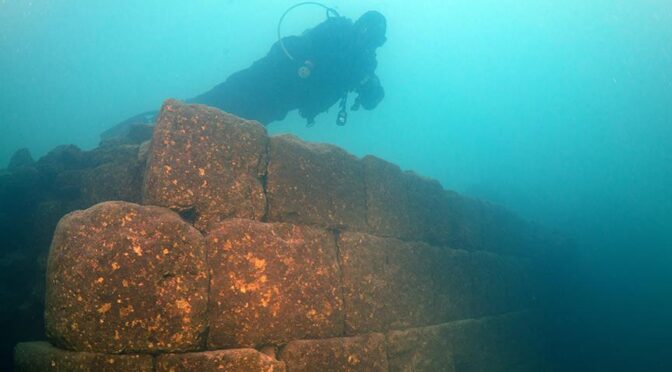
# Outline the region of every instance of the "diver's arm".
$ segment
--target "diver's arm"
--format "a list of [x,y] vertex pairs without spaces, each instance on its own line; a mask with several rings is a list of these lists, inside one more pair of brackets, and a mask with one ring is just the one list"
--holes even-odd
[[372,110],[383,100],[385,93],[379,79],[375,74],[370,74],[355,91],[359,94],[358,95],[353,106],[353,110],[357,110],[360,106],[367,110]]

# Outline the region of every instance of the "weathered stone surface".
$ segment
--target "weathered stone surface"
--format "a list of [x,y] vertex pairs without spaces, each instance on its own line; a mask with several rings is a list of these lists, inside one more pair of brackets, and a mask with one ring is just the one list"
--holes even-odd
[[351,233],[347,232],[340,235],[338,242],[343,273],[346,334],[351,335],[432,324],[434,316],[434,284],[431,271],[435,248],[421,243],[409,243],[390,238],[381,238],[363,233]]
[[377,235],[424,241],[437,245],[449,245],[455,241],[454,227],[457,218],[450,202],[450,197],[454,194],[445,191],[437,181],[421,177],[411,172],[402,172],[397,166],[371,156],[366,156],[362,161],[366,170],[366,179],[368,210],[368,223],[369,231]]
[[[39,247],[49,246],[52,240],[55,229],[61,218],[70,211],[70,203],[52,200],[39,203],[35,208],[33,218],[33,226],[31,226],[34,241]],[[45,250],[40,252],[46,254],[49,250]]]
[[543,239],[535,239],[534,228],[502,207],[460,195],[454,192],[444,190],[438,182],[418,176],[411,172],[402,172],[398,166],[372,156],[367,156],[362,159],[365,171],[368,210],[367,213],[368,231],[378,236],[393,237],[409,240],[421,240],[436,245],[472,251],[477,250],[520,256],[530,256],[540,249],[538,242]]
[[22,167],[30,166],[34,164],[34,160],[30,152],[27,148],[23,148],[16,151],[12,156],[7,167],[9,171]]
[[442,248],[433,250],[432,265],[426,269],[432,274],[434,301],[434,314],[431,324],[438,324],[460,319],[475,317],[477,303],[480,296],[488,296],[487,293],[478,292],[474,291],[474,282],[472,269],[474,265],[474,256],[472,252]]
[[558,367],[546,360],[535,360],[533,361],[526,361],[511,367],[507,369],[507,372],[554,372],[558,371]]
[[542,252],[541,239],[537,228],[501,206],[483,201],[466,197],[449,192],[449,204],[457,217],[453,224],[454,235],[449,242],[452,247],[470,250],[479,250],[522,257],[534,257]]
[[153,135],[154,125],[144,124],[137,124],[131,126],[127,135],[126,136],[126,141],[135,144],[140,144],[151,139]]
[[363,336],[314,340],[302,340],[289,342],[281,351],[280,359],[286,363],[288,372],[300,371],[305,372],[346,371],[388,371],[387,358],[385,348],[385,338],[383,334],[369,334]]
[[500,206],[489,203],[484,203],[483,212],[479,217],[480,224],[482,225],[482,249],[488,251],[504,254],[520,256],[535,256],[542,252],[542,248],[536,227],[528,223],[505,208]]
[[140,164],[144,165],[145,166],[148,160],[150,152],[151,146],[151,140],[149,140],[144,142],[139,145],[137,158]]
[[343,318],[341,284],[336,248],[333,236],[322,229],[285,224],[267,224],[249,220],[235,219],[224,222],[213,230],[206,238],[211,279],[210,286],[210,327],[208,345],[210,349],[270,345],[278,345],[294,339],[334,337],[343,334]]
[[98,372],[129,371],[153,371],[153,357],[149,355],[119,355],[69,351],[56,348],[46,342],[31,342],[27,343],[20,343],[15,347],[14,358],[16,372],[42,372],[47,371],[80,372],[94,371]]
[[452,192],[445,191],[438,181],[422,177],[412,173],[407,173],[403,176],[406,178],[409,196],[409,202],[412,207],[410,211],[412,220],[417,224],[420,224],[422,230],[421,240],[434,245],[442,245],[453,246],[455,235],[454,226],[458,217],[450,202],[450,197],[456,194]]
[[0,341],[0,370],[11,370],[11,347],[21,340],[43,338],[44,291],[46,258],[56,224],[67,212],[86,208],[103,200],[123,200],[136,202],[140,200],[144,163],[138,162],[138,145],[128,145],[131,141],[124,140],[119,143],[106,143],[90,151],[82,151],[73,145],[57,147],[33,164],[25,157],[18,158],[10,171],[0,170],[0,228],[1,256],[15,257],[20,256],[21,260],[11,259],[12,263],[0,276],[0,327],[4,335]]
[[363,165],[355,157],[332,145],[306,143],[292,136],[286,135],[272,138],[270,142],[270,157],[267,182],[267,192],[269,203],[269,220],[313,225],[366,230],[366,196]]
[[534,365],[543,366],[537,370],[542,372],[548,361],[548,345],[546,341],[543,314],[536,310],[518,311],[498,316],[483,318],[482,323],[484,346],[484,359],[490,359],[491,363],[506,366],[506,370],[524,370]]
[[465,324],[471,324],[476,321],[457,321],[457,322],[427,327],[416,328],[400,331],[391,331],[386,334],[386,341],[389,367],[389,371],[425,371],[429,372],[438,371],[458,371],[455,367],[455,346],[453,341],[455,329]]
[[[449,204],[455,218],[452,222],[452,235],[447,241],[448,245],[452,248],[471,251],[484,250],[488,248],[484,246],[482,216],[484,212],[485,206],[482,201],[463,196],[452,192],[447,192],[447,204]],[[493,247],[489,247],[492,251],[497,252]]]
[[474,303],[470,317],[478,317],[506,313],[520,310],[534,306],[537,302],[537,284],[531,262],[525,259],[499,255],[486,252],[472,252],[472,265],[468,268],[472,279],[471,289]]
[[409,200],[406,178],[398,166],[373,156],[365,156],[362,160],[365,170],[365,177],[366,181],[368,230],[373,234],[385,237],[394,237],[408,239],[413,238],[417,239],[422,236],[422,227],[419,222],[413,220],[411,211],[413,207]]
[[85,172],[82,178],[82,197],[85,205],[92,205],[106,201],[115,200],[120,200],[139,203],[141,201],[142,179],[142,173],[144,169],[137,160],[133,160],[127,163],[106,163]]
[[536,304],[537,286],[529,260],[497,255],[486,252],[472,252],[435,247],[419,242],[406,242],[392,238],[382,238],[363,233],[347,232],[341,234],[338,240],[343,276],[346,334],[350,335],[444,323],[453,320],[493,315],[524,309]]
[[58,346],[82,351],[121,352],[189,351],[201,346],[206,325],[207,289],[207,275],[205,263],[205,250],[200,233],[169,210],[157,207],[145,207],[125,202],[107,202],[83,211],[71,212],[59,222],[51,248],[47,271],[46,318],[47,336]]
[[[331,145],[307,144],[287,135],[269,140],[262,126],[204,107],[167,101],[152,145],[145,141],[151,129],[145,125],[123,138],[107,141],[93,151],[82,151],[73,146],[59,147],[37,162],[17,161],[10,171],[0,171],[0,269],[0,327],[6,335],[1,346],[42,335],[40,295],[45,254],[55,223],[64,213],[110,199],[141,200],[144,186],[144,202],[171,207],[201,230],[217,230],[208,239],[212,262],[205,264],[207,250],[201,235],[169,210],[111,203],[67,216],[56,240],[50,270],[47,318],[50,338],[62,347],[111,352],[176,353],[214,348],[253,346],[270,355],[279,350],[300,368],[376,369],[366,363],[377,359],[359,353],[373,340],[324,338],[422,326],[518,310],[536,304],[537,282],[534,266],[524,257],[541,247],[536,231],[504,209],[445,190],[438,184],[371,156],[360,160]],[[487,350],[484,321],[453,327],[473,329],[449,336],[453,344],[467,345],[439,358],[448,343],[440,341],[425,347],[428,369],[488,370],[492,358],[479,365],[474,350]],[[422,367],[424,355],[411,349],[394,357]],[[498,328],[505,347],[516,344],[504,325]],[[527,358],[510,369],[532,369],[539,364]],[[11,347],[0,347],[0,359],[8,359]],[[214,324],[209,338],[205,340],[209,321]],[[123,219],[129,212],[138,214],[131,221]],[[217,360],[206,352],[201,360]],[[212,301],[206,301],[212,284]]]
[[180,354],[167,354],[158,356],[156,360],[156,372],[162,372],[214,371],[277,372],[282,372],[286,371],[284,363],[277,360],[254,349],[232,349],[225,350]]
[[434,326],[397,331],[391,331],[386,334],[388,360],[391,371],[509,371],[523,364],[535,361],[543,361],[543,349],[540,345],[542,331],[532,312],[522,312],[477,320],[471,319],[452,322]]
[[539,286],[537,276],[530,259],[502,255],[479,251],[470,252],[462,250],[437,249],[431,265],[427,270],[431,271],[434,285],[436,316],[434,324],[442,323],[458,319],[476,318],[512,312],[534,307],[538,304]]
[[265,175],[268,138],[264,127],[255,122],[243,120],[215,109],[200,105],[187,105],[174,100],[167,100],[162,109],[154,132],[144,181],[143,200],[145,204],[164,206],[179,211],[191,211],[195,216],[195,225],[200,229],[207,229],[210,224],[232,217],[260,219],[266,214],[266,200],[262,180]]
[[37,161],[35,166],[45,177],[52,177],[69,170],[76,170],[83,169],[90,166],[92,159],[84,152],[80,150],[77,146],[71,145],[63,145],[55,148]]
[[130,164],[137,160],[139,144],[133,144],[123,143],[119,144],[109,143],[103,143],[99,147],[85,153],[85,155],[92,167],[93,167],[107,163]]

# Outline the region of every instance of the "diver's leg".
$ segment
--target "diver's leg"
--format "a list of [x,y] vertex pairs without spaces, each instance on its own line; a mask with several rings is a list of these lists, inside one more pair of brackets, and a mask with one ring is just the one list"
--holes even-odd
[[153,110],[154,111],[149,111],[136,115],[117,124],[111,128],[105,131],[101,135],[101,140],[105,141],[117,138],[123,138],[127,136],[133,126],[142,125],[153,125],[156,121],[159,111]]

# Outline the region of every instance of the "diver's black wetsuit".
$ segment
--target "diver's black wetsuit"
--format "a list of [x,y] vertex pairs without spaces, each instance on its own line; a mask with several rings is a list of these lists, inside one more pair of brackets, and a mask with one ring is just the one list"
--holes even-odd
[[[277,41],[266,56],[255,62],[248,68],[233,74],[228,79],[211,90],[187,101],[212,106],[241,117],[258,121],[265,125],[285,118],[288,112],[297,109],[310,125],[317,115],[326,111],[349,92],[358,93],[353,109],[360,107],[371,110],[384,98],[384,91],[375,73],[377,65],[376,51],[385,41],[386,20],[381,13],[371,11],[366,13],[355,22],[343,17],[330,17],[322,23],[298,36],[286,37],[282,39],[289,56]],[[102,138],[106,139],[124,136],[134,124],[146,124],[154,121],[157,112],[148,112],[129,119],[103,133]],[[299,70],[303,67],[309,67],[309,76],[300,76]]]
[[[357,29],[352,21],[343,17],[332,17],[300,36],[287,37],[283,39],[286,48],[294,59],[290,59],[282,49],[279,42],[275,43],[268,54],[248,68],[234,74],[210,91],[190,101],[210,105],[244,118],[256,120],[264,124],[284,119],[288,112],[296,109],[311,123],[318,114],[325,111],[337,102],[348,92],[355,91],[359,93],[358,101],[366,109],[372,109],[382,100],[384,93],[375,72],[377,64],[375,48],[359,47]],[[310,77],[300,78],[298,70],[303,66],[310,66]]]

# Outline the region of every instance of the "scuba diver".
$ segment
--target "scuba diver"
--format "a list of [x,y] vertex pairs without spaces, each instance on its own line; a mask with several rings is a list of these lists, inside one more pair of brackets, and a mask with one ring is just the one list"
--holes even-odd
[[[358,95],[350,109],[354,111],[361,107],[367,110],[373,110],[384,98],[384,91],[375,72],[377,65],[376,50],[386,42],[386,18],[378,11],[367,11],[355,22],[341,16],[333,9],[314,2],[304,2],[289,8],[281,18],[278,27],[278,39],[266,56],[255,62],[249,67],[230,76],[227,80],[205,93],[187,101],[212,106],[245,119],[255,120],[265,125],[284,119],[289,111],[298,109],[301,116],[307,120],[307,126],[314,125],[316,116],[340,101],[337,125],[345,125],[347,118],[347,97],[352,91]],[[281,37],[280,29],[285,16],[296,7],[309,4],[324,7],[327,12],[327,20],[297,36]],[[156,112],[147,112],[127,120],[102,134],[103,139],[124,135],[133,124],[148,124],[156,120]]]

